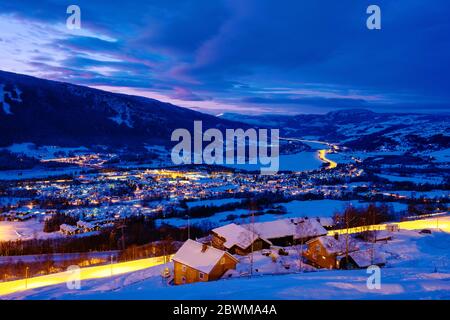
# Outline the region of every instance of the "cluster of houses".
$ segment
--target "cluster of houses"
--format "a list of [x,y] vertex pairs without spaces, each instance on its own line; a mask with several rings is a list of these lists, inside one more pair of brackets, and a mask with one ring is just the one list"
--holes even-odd
[[75,226],[74,225],[62,224],[60,226],[60,232],[65,235],[73,235],[90,232],[97,231],[107,228],[111,228],[115,225],[112,222],[108,221],[97,221],[93,222],[93,223],[80,220],[79,220]]
[[305,249],[302,254],[304,259],[311,265],[319,268],[336,269],[365,268],[371,265],[383,266],[385,262],[385,257],[374,249],[360,249],[354,238],[336,234],[331,237],[319,219],[297,218],[299,219],[284,219],[273,221],[239,225],[233,223],[211,230],[210,236],[200,241],[187,240],[173,257],[174,267],[174,284],[184,284],[203,281],[217,280],[230,270],[235,270],[238,260],[235,256],[245,256],[256,251],[298,245],[305,245]]
[[2,213],[0,213],[0,220],[11,221],[25,221],[30,219],[36,217],[36,213],[28,210],[10,210],[10,211]]

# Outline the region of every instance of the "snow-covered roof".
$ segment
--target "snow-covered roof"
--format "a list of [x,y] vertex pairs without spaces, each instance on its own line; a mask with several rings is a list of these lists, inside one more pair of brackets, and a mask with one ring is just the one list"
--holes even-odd
[[85,221],[80,220],[77,222],[77,226],[80,228],[89,229],[93,229],[94,227],[94,225],[90,223]]
[[236,245],[242,249],[248,248],[253,242],[259,238],[257,234],[241,226],[232,223],[212,230],[214,233],[225,239],[224,246],[225,248],[229,249]]
[[60,229],[61,231],[70,232],[75,232],[77,231],[77,227],[66,224],[62,224],[60,225]]
[[294,236],[295,239],[313,237],[317,236],[326,235],[327,232],[316,219],[282,219],[278,220],[244,225],[242,226],[254,232],[263,238],[268,239],[280,238],[290,236]]
[[[173,258],[174,261],[184,264],[190,267],[205,273],[209,274],[215,266],[224,255],[227,255],[233,259],[237,262],[237,261],[233,256],[226,252],[203,244],[190,239],[188,239],[177,252]],[[202,249],[206,248],[206,250]]]
[[329,217],[319,217],[321,218],[317,218],[318,222],[323,226],[332,226],[334,225],[334,221],[333,218]]
[[295,231],[294,238],[297,239],[315,237],[322,236],[327,234],[327,232],[320,223],[315,219],[296,219],[298,220],[294,220],[295,227]]
[[370,249],[366,249],[368,250],[357,251],[349,253],[349,255],[355,262],[360,268],[365,268],[371,265],[376,265],[385,264],[386,260],[384,254],[374,249],[373,252],[373,261],[372,258],[372,250]]
[[[333,254],[342,254],[346,252],[347,243],[346,242],[346,236],[339,236],[338,240],[335,237],[331,236],[323,236],[316,239],[311,241],[311,242],[316,240],[320,242],[327,251],[328,253]],[[348,244],[348,249],[350,253],[359,249],[357,245],[353,239],[349,237]]]

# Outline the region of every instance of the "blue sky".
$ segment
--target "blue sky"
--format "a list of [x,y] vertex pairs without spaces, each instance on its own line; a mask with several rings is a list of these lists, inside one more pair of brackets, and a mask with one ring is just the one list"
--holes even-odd
[[[450,3],[446,0],[292,0],[279,1],[263,0],[168,0],[108,1],[86,0],[80,1],[36,0],[0,1],[0,69],[100,88],[110,91],[141,95],[214,114],[225,112],[294,114],[303,113],[322,113],[343,108],[364,108],[385,112],[448,112],[450,104]],[[371,4],[378,4],[382,11],[382,30],[366,29],[366,8]],[[69,4],[80,5],[82,17],[82,30],[68,30],[65,25],[67,17],[66,9]]]

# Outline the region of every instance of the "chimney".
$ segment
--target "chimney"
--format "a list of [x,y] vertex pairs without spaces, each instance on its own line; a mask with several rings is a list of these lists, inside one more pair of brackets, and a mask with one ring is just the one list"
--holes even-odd
[[202,244],[202,248],[201,252],[205,252],[208,248],[208,245],[205,243]]
[[337,241],[339,238],[339,233],[337,232],[334,233],[334,237]]

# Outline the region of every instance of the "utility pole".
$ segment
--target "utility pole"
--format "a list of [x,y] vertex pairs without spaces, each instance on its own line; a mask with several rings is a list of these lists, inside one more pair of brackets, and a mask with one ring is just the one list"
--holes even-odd
[[373,208],[373,212],[371,212],[372,217],[373,235],[371,249],[371,263],[373,266],[374,262],[374,258],[375,254],[374,249],[375,251],[375,245],[377,238],[377,231],[375,227],[377,211],[376,213],[377,208]]
[[254,226],[255,220],[254,222],[255,218],[254,214],[256,205],[252,202],[250,210],[251,210],[251,246],[250,265],[250,277],[252,277],[253,273],[253,265],[254,259],[253,255],[254,249],[254,243],[255,239],[254,238],[255,230]]
[[186,215],[188,224],[188,239],[192,238],[190,236],[190,219],[189,215]]
[[27,265],[25,272],[26,270],[25,279],[25,289],[29,288],[28,287],[28,272],[29,268]]
[[111,254],[110,259],[110,275],[113,276],[113,254]]
[[353,207],[351,202],[349,205],[350,206],[345,209],[344,216],[346,227],[346,236],[345,240],[346,248],[345,256],[346,260],[345,261],[346,265],[348,265],[349,249],[349,232],[350,224],[355,218],[354,216],[351,220],[350,217],[350,213],[353,213],[354,208]]

